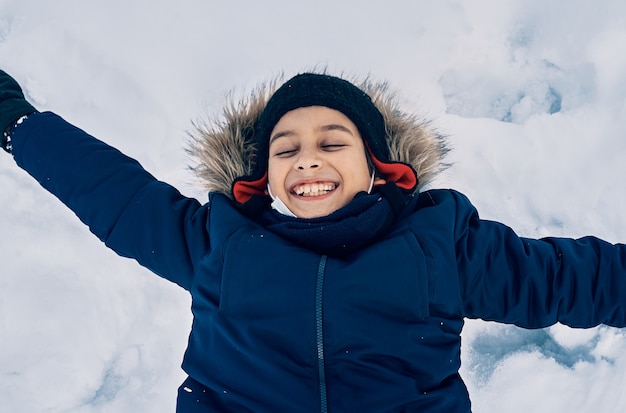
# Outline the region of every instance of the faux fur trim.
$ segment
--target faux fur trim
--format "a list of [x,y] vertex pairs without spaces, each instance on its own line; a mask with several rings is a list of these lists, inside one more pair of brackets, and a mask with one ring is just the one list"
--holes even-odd
[[[199,119],[193,123],[193,130],[189,132],[188,151],[194,161],[191,167],[202,186],[209,192],[220,192],[232,198],[232,184],[238,178],[251,174],[255,160],[255,149],[252,141],[254,126],[269,99],[275,90],[286,81],[285,76],[282,75],[262,84],[250,93],[248,97],[237,100],[230,94],[220,118]],[[400,109],[396,93],[390,90],[387,83],[374,82],[367,78],[363,80],[340,76],[350,81],[369,95],[384,117],[391,160],[411,164],[416,171],[419,181],[418,190],[428,183],[433,177],[447,166],[442,160],[449,150],[444,136],[431,127],[430,123],[419,116],[406,113]]]

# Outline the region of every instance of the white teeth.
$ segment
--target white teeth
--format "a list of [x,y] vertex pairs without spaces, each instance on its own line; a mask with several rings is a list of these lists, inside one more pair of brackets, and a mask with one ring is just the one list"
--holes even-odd
[[314,183],[310,184],[306,184],[295,187],[293,191],[296,194],[300,196],[310,197],[323,195],[330,192],[336,188],[336,184],[324,183]]

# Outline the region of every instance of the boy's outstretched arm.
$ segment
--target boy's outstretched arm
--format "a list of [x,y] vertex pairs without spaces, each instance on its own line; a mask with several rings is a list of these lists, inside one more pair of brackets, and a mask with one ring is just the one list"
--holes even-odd
[[35,108],[26,101],[22,89],[14,79],[5,72],[0,69],[0,131],[2,132],[1,143],[2,147],[5,151],[10,152],[12,148],[9,131],[14,126],[16,122],[24,116],[38,112]]
[[481,220],[466,198],[456,194],[457,211],[464,211],[457,215],[456,253],[465,305],[465,316],[515,324],[522,327],[533,328],[545,327],[559,322],[572,327],[586,328],[602,324],[626,328],[626,244],[612,244],[591,236],[578,239],[554,238],[533,239],[520,237],[510,228],[497,222]]
[[[208,208],[201,206],[197,200],[186,198],[170,185],[159,181],[143,169],[138,162],[68,123],[58,116],[50,112],[39,113],[26,101],[18,84],[6,72],[0,71],[0,127],[7,131],[3,140],[4,146],[13,153],[16,162],[49,191],[75,212],[80,219],[89,226],[90,230],[120,255],[133,258],[156,273],[188,289],[191,285],[195,260],[210,248],[206,228]],[[17,126],[14,122],[28,114],[27,119]]]

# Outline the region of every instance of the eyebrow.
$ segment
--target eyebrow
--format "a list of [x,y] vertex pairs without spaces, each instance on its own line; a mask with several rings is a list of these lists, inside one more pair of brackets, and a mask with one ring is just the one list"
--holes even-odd
[[352,131],[348,128],[342,125],[338,124],[328,124],[330,125],[325,125],[321,127],[320,128],[321,131],[324,131],[337,130],[345,132],[351,135],[353,135]]
[[[351,130],[343,125],[337,124],[327,124],[329,125],[324,125],[319,128],[320,131],[329,131],[336,130],[344,132],[354,136]],[[269,143],[270,145],[276,140],[282,137],[291,136],[295,134],[295,132],[291,130],[286,130],[277,133],[271,137]]]

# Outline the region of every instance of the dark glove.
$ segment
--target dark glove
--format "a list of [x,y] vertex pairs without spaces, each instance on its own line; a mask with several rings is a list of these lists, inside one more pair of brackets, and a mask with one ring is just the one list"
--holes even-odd
[[37,112],[37,110],[25,100],[22,90],[17,82],[9,75],[0,69],[0,138],[2,138],[2,147],[7,151],[11,150],[7,147],[7,136],[4,132],[14,125],[17,120],[23,116]]

